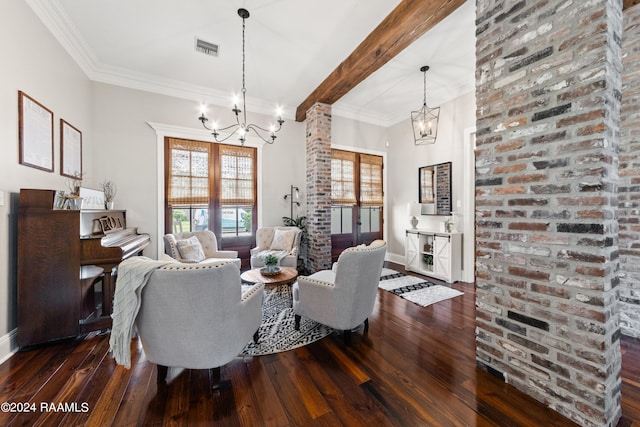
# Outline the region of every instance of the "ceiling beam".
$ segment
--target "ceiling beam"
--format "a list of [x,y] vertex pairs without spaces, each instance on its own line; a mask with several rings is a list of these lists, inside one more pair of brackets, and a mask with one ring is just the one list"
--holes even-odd
[[296,121],[300,122],[305,120],[307,111],[316,101],[331,105],[381,67],[464,3],[466,0],[403,0],[365,39],[296,109]]
[[637,4],[640,4],[640,0],[623,0],[623,10],[633,6]]

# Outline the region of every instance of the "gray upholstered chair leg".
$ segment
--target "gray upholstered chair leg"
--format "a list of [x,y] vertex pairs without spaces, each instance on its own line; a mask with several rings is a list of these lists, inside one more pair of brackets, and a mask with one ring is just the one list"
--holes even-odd
[[212,369],[213,373],[212,374],[212,382],[213,380],[212,390],[216,391],[220,391],[220,390],[229,388],[231,384],[230,380],[223,381],[222,378],[221,371],[221,367],[217,367]]
[[300,324],[301,316],[296,314],[295,316],[294,314],[295,323],[294,327],[296,331],[298,331],[300,327]]
[[351,330],[346,330],[344,331],[343,332],[344,345],[349,346],[351,345]]
[[162,384],[166,382],[166,379],[168,371],[168,367],[166,366],[161,365],[157,365],[157,384]]

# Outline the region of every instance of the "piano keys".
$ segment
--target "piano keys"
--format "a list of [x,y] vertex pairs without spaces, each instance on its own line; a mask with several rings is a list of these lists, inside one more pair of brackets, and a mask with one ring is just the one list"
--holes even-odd
[[[150,235],[138,232],[136,228],[126,228],[126,211],[86,211],[53,209],[55,191],[22,189],[20,193],[18,221],[18,322],[17,344],[19,348],[75,336],[94,330],[102,330],[111,326],[111,306],[118,264],[123,260],[141,253],[150,243]],[[83,272],[103,270],[101,311],[89,309],[95,296],[86,290],[86,282],[81,282],[81,267]],[[110,227],[106,235],[100,225],[100,219],[106,216],[116,217],[115,227]],[[87,269],[94,265],[99,269]]]

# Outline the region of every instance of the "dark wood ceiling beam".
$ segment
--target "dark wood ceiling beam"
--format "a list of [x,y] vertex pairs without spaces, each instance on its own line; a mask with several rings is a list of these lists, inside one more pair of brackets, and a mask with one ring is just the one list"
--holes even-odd
[[640,0],[623,0],[623,10],[633,6],[637,4],[640,4]]
[[307,110],[318,101],[331,105],[381,67],[464,3],[466,0],[403,0],[334,71],[296,108],[296,122],[305,120]]

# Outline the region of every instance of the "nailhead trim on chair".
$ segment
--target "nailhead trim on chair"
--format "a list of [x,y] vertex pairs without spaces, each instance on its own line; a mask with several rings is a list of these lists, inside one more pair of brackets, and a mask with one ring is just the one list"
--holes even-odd
[[205,269],[218,268],[224,265],[229,264],[234,264],[233,262],[223,261],[218,262],[214,262],[205,264],[187,264],[179,262],[175,263],[170,263],[159,268],[161,269],[168,270],[192,270]]
[[243,294],[241,300],[243,302],[254,294],[260,291],[264,291],[264,284],[262,283],[256,283],[252,288]]
[[305,281],[321,286],[324,286],[329,288],[333,288],[336,286],[332,283],[328,282],[319,280],[314,278],[310,278],[309,276],[301,276],[299,277],[304,277]]

